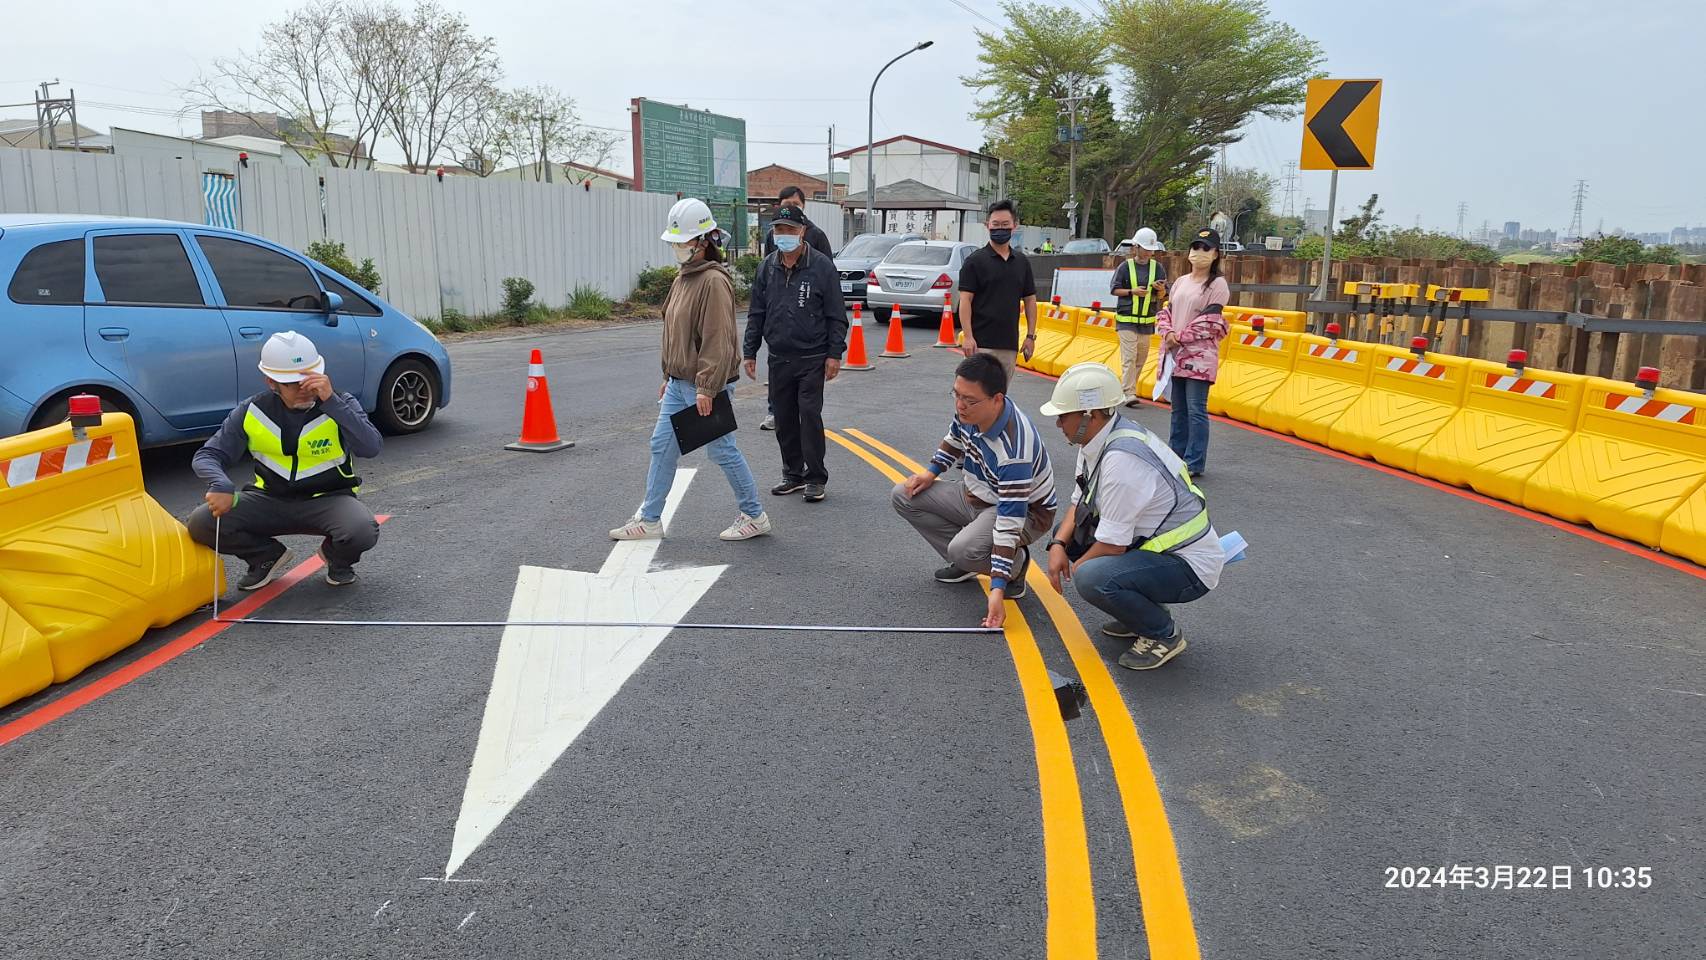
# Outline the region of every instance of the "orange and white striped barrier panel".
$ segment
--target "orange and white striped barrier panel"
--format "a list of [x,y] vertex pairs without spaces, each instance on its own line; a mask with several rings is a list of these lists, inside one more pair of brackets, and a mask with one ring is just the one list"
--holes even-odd
[[1416,472],[1443,482],[1471,487],[1480,493],[1519,503],[1529,478],[1569,438],[1579,420],[1585,376],[1547,371],[1528,372],[1526,350],[1511,350],[1506,364],[1480,360],[1471,361],[1462,409],[1417,453]]

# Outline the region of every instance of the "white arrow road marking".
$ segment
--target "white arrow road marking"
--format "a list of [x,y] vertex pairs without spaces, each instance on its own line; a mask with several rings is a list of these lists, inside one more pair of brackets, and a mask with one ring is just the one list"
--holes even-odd
[[[449,879],[497,827],[668,635],[668,628],[512,627],[505,629],[445,873]],[[659,545],[658,540],[619,542],[597,574],[529,566],[520,567],[508,619],[513,621],[572,620],[682,622],[727,566],[647,571]],[[666,530],[696,471],[679,469],[662,517]]]

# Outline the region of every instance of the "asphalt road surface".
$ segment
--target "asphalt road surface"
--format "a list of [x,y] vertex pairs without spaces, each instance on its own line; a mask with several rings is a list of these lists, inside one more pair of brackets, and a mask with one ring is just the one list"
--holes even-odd
[[[1094,609],[1035,589],[1003,635],[787,631],[219,625],[198,614],[70,683],[0,711],[0,957],[1012,958],[1025,957],[1695,957],[1705,953],[1706,847],[1699,785],[1706,779],[1706,581],[1687,570],[1255,431],[1216,423],[1205,485],[1218,529],[1241,531],[1252,547],[1210,596],[1179,609],[1191,649],[1159,672],[1124,671]],[[641,499],[655,408],[657,327],[644,326],[455,345],[456,401],[425,434],[395,439],[363,469],[366,501],[389,518],[353,589],[304,576],[251,613],[289,620],[502,620],[526,605],[567,613],[663,609],[669,592],[693,621],[734,624],[975,626],[985,605],[978,584],[936,585],[937,558],[889,509],[890,473],[929,456],[948,419],[952,355],[912,330],[913,354],[829,385],[831,496],[821,505],[766,495],[776,534],[730,545],[715,536],[738,512],[721,472],[701,455],[655,557],[606,539]],[[564,453],[504,453],[518,429],[528,349],[544,348]],[[739,440],[764,488],[780,474],[758,384],[742,381]],[[151,492],[181,517],[201,495],[183,447],[147,455]],[[1063,725],[1044,670],[1084,679],[1094,702]],[[1052,384],[1022,374],[1012,397],[1033,414]],[[1073,459],[1052,423],[1038,417],[1062,473]],[[1167,411],[1148,406],[1137,419],[1164,431]]]

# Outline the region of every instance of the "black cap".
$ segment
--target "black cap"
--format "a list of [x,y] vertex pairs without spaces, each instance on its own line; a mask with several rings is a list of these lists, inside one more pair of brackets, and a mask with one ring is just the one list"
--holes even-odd
[[1221,246],[1221,240],[1218,232],[1209,228],[1198,230],[1191,238],[1190,245],[1205,244],[1214,249],[1218,250]]
[[808,226],[809,222],[804,212],[800,208],[789,206],[782,206],[772,217],[771,222],[772,226],[780,224],[790,224],[804,228]]

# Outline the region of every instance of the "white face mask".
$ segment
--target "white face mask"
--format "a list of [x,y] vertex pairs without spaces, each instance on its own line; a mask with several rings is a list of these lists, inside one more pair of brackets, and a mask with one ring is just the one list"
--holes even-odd
[[1211,265],[1215,260],[1216,254],[1214,250],[1205,250],[1193,249],[1188,252],[1189,262],[1194,266],[1198,267]]
[[685,264],[692,259],[695,253],[695,246],[691,243],[676,243],[671,245],[675,258],[679,264]]

